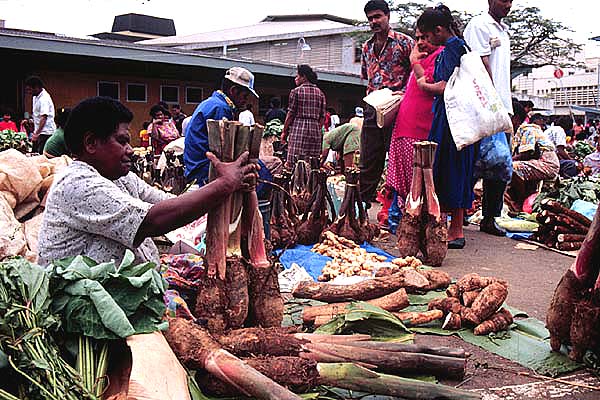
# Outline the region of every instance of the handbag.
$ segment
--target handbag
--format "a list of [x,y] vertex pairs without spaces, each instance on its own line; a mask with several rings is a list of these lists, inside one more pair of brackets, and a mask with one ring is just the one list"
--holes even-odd
[[374,91],[367,96],[363,98],[364,101],[375,109],[376,115],[376,123],[379,128],[387,128],[392,126],[395,122],[398,111],[404,95],[395,94],[388,88],[378,90]]
[[461,57],[460,66],[456,67],[446,85],[444,92],[444,99],[449,127],[458,151],[467,146],[478,142],[482,139],[500,132],[513,133],[512,123],[508,112],[504,106],[479,55],[473,52],[468,52]]

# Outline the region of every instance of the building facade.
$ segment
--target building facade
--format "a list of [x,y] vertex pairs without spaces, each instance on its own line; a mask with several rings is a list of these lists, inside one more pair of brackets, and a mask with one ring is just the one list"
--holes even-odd
[[142,41],[141,44],[199,51],[216,57],[221,56],[246,60],[255,60],[288,65],[309,64],[315,69],[333,72],[341,72],[360,75],[360,53],[364,36],[359,33],[370,31],[368,26],[357,26],[354,21],[325,14],[311,14],[309,15],[291,15],[269,16],[259,23],[249,26],[183,36],[175,36]]
[[576,115],[583,115],[582,111],[574,110],[571,106],[594,107],[598,108],[600,104],[599,89],[600,74],[598,70],[600,59],[585,59],[585,68],[563,68],[563,76],[559,80],[555,76],[556,67],[548,66],[536,69],[529,74],[516,77],[513,81],[513,93],[549,98],[554,101],[554,115],[566,115],[572,113]]
[[[168,49],[123,42],[69,38],[49,34],[8,29],[0,29],[0,54],[7,62],[0,77],[0,108],[12,110],[16,120],[22,118],[25,112],[31,112],[31,98],[24,93],[23,82],[28,75],[38,75],[43,79],[56,107],[72,107],[85,98],[98,95],[113,97],[123,102],[135,115],[131,126],[133,143],[137,143],[137,133],[141,128],[144,121],[149,121],[149,109],[161,99],[169,104],[179,103],[187,114],[191,114],[199,102],[213,93],[219,86],[226,70],[233,66],[243,66],[255,74],[255,86],[261,97],[253,106],[259,123],[266,112],[270,98],[278,97],[286,107],[290,90],[294,87],[295,67],[284,65],[211,56],[179,49]],[[326,95],[328,104],[336,109],[343,116],[350,116],[356,106],[361,104],[365,91],[363,83],[357,76],[341,73],[320,72],[319,85]]]

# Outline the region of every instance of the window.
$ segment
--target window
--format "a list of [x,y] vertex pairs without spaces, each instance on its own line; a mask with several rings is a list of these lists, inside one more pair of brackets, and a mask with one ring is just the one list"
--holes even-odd
[[97,95],[99,96],[108,97],[116,100],[120,100],[119,92],[120,94],[120,84],[117,82],[113,82],[99,81],[97,84]]
[[200,103],[203,99],[203,89],[198,87],[186,87],[186,93],[185,100],[186,104],[195,104]]
[[175,86],[166,86],[161,85],[161,87],[160,100],[165,102],[168,103],[179,103],[179,87]]
[[146,84],[134,83],[127,83],[127,102],[147,102],[147,88]]
[[354,61],[355,63],[359,63],[361,62],[362,52],[362,48],[360,45],[356,45],[354,48]]

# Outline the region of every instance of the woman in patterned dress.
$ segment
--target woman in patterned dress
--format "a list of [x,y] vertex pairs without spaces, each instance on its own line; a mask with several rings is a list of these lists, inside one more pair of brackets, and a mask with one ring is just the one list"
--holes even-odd
[[416,44],[410,55],[411,64],[413,71],[410,76],[404,98],[400,106],[393,131],[389,154],[388,171],[385,185],[395,193],[389,212],[389,227],[393,233],[404,210],[404,204],[411,186],[413,167],[414,143],[427,139],[429,134],[433,118],[432,105],[434,97],[429,93],[422,91],[417,84],[417,79],[426,76],[432,80],[436,59],[443,47],[434,45],[427,41],[422,33],[417,29],[415,34]]
[[319,158],[322,147],[322,132],[321,127],[324,122],[326,107],[326,98],[322,91],[316,86],[317,75],[309,65],[299,65],[295,81],[297,87],[290,92],[288,113],[285,121],[281,140],[288,143],[288,153],[286,166],[291,169],[298,158],[313,157]]

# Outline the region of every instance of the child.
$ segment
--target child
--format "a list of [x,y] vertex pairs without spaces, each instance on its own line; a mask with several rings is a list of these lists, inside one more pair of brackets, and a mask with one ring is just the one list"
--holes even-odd
[[3,112],[3,117],[1,121],[0,122],[0,131],[6,130],[10,130],[14,132],[18,132],[17,126],[16,126],[15,122],[11,120],[11,112],[7,110]]
[[460,36],[459,29],[449,9],[441,4],[433,8],[427,8],[417,21],[417,26],[421,33],[426,36],[429,42],[435,45],[445,45],[444,49],[439,55],[436,61],[434,76],[435,83],[428,82],[425,76],[418,80],[418,85],[422,90],[430,92],[436,96],[433,105],[434,115],[429,140],[438,143],[434,168],[434,178],[436,190],[442,209],[450,214],[452,218],[448,232],[448,247],[452,249],[462,249],[465,245],[465,241],[463,229],[463,220],[465,209],[470,209],[474,199],[473,186],[473,179],[475,155],[475,147],[471,145],[458,152],[451,134],[447,118],[443,94],[447,82],[456,67],[460,65],[460,59],[467,51],[466,44]]
[[143,128],[139,133],[140,143],[140,147],[148,148],[149,144],[149,134],[147,129],[150,124],[151,123],[146,121],[144,122],[143,123]]

